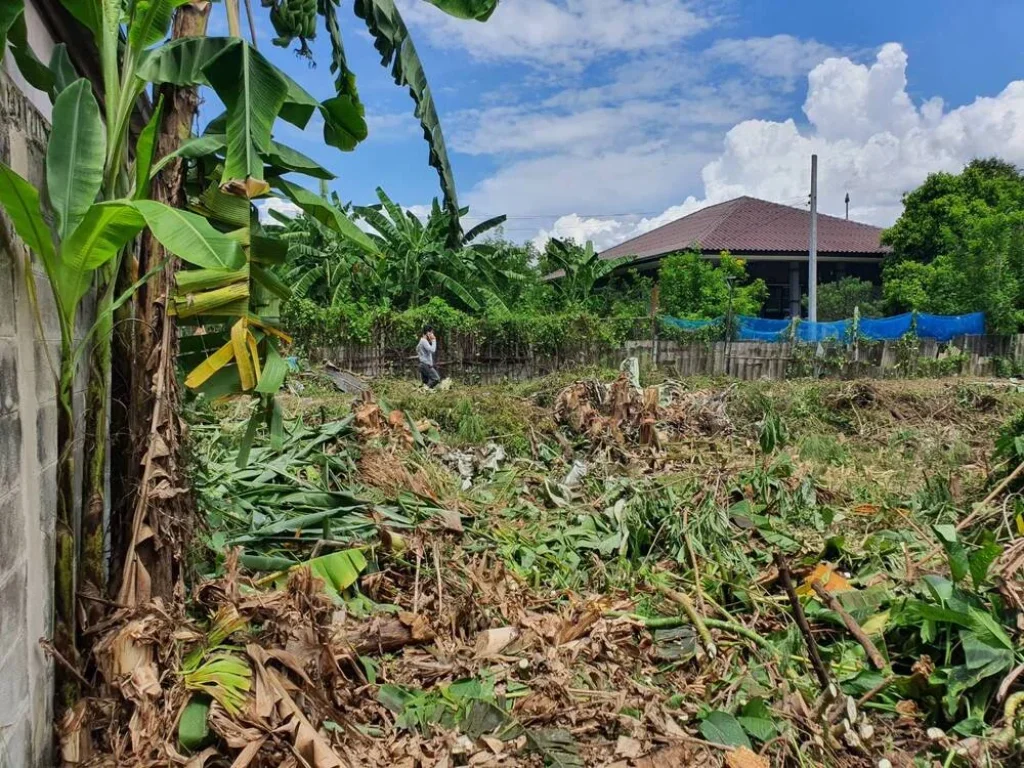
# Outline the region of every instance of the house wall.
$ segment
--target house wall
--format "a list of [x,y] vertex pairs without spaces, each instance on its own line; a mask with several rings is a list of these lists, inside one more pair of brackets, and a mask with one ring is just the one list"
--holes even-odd
[[[52,766],[52,733],[53,663],[40,647],[39,639],[53,637],[54,536],[57,499],[56,467],[58,454],[56,382],[50,364],[59,365],[59,323],[51,289],[42,270],[15,238],[13,253],[0,248],[0,768]],[[0,159],[39,188],[44,188],[49,106],[47,96],[28,87],[5,67],[0,68]],[[46,62],[54,44],[31,5],[26,13],[30,39],[39,57]],[[84,435],[85,367],[73,386],[77,435]],[[83,444],[81,436],[73,447],[77,475],[75,509],[80,509]],[[94,312],[91,297],[86,297],[75,332],[82,339]],[[29,298],[27,280],[36,282],[37,308]],[[9,218],[0,211],[6,230],[13,233]]]

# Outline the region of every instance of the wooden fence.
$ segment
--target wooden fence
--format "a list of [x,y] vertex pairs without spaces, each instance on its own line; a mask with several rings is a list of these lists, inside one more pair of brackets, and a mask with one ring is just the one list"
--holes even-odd
[[[1009,336],[964,336],[945,343],[924,339],[906,339],[898,341],[818,344],[723,341],[685,344],[673,341],[648,339],[624,342],[621,346],[593,344],[568,345],[542,350],[526,344],[479,342],[470,335],[439,344],[438,367],[442,375],[483,383],[531,378],[562,370],[590,366],[616,366],[626,357],[639,357],[642,366],[654,366],[674,377],[702,375],[731,377],[744,380],[793,378],[807,376],[896,378],[901,377],[953,375],[990,376],[1024,372],[1024,334]],[[365,377],[393,376],[412,377],[419,375],[416,359],[409,349],[392,347],[379,340],[373,343],[319,349],[313,356]]]

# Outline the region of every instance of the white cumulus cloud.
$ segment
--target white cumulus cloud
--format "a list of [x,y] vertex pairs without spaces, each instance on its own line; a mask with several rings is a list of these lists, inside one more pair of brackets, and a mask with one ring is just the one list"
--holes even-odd
[[[703,196],[691,196],[657,216],[640,219],[615,230],[617,242],[647,231],[702,207],[744,194],[789,204],[801,204],[808,197],[810,154],[819,155],[819,210],[842,216],[846,192],[851,196],[851,218],[885,226],[891,224],[901,212],[901,195],[919,185],[930,172],[957,171],[973,158],[995,155],[1015,164],[1024,164],[1024,81],[1013,81],[995,96],[980,96],[972,102],[948,111],[938,98],[916,105],[907,92],[907,55],[899,44],[884,44],[870,64],[859,64],[846,57],[829,57],[809,71],[807,96],[803,108],[809,124],[801,129],[795,121],[745,120],[726,133],[720,154],[705,165],[701,173]],[[581,232],[591,225],[584,218],[573,223]]]
[[405,0],[399,4],[408,23],[424,28],[431,42],[438,47],[461,47],[480,60],[519,60],[546,67],[555,64],[580,67],[584,61],[612,53],[665,49],[708,28],[713,22],[713,17],[685,0],[503,0],[486,24],[470,24],[452,18],[417,0]]

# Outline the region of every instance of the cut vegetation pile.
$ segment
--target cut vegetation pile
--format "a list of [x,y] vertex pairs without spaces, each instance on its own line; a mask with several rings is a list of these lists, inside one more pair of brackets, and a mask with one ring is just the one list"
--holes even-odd
[[60,724],[64,761],[72,765],[305,766],[729,766],[920,766],[1019,765],[1024,758],[1023,519],[1016,468],[1024,458],[1024,396],[1013,386],[925,381],[651,386],[643,389],[623,373],[616,377],[424,394],[397,382],[372,395],[291,398],[284,433],[258,440],[239,463],[244,416],[193,418],[194,485],[209,527],[188,607],[155,604],[91,631],[97,639],[94,693]]

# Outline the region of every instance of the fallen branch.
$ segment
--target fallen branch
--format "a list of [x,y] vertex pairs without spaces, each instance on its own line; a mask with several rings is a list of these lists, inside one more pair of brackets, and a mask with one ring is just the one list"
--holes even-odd
[[861,708],[872,699],[891,685],[896,679],[897,675],[889,675],[878,684],[868,691],[857,700],[857,707]]
[[864,649],[869,659],[876,669],[883,670],[888,666],[884,658],[869,637],[850,614],[843,607],[835,596],[824,589],[820,583],[814,582],[812,587],[819,598],[834,612],[839,616],[848,630],[861,645]]
[[776,566],[779,572],[779,579],[789,599],[797,626],[804,638],[811,664],[822,690],[828,690],[830,681],[828,672],[819,654],[816,642],[812,634],[801,604],[792,582],[791,574],[788,565],[780,552],[776,551],[774,555]]
[[717,648],[702,616],[698,613],[689,596],[684,593],[673,590],[667,587],[659,587],[659,589],[666,597],[680,606],[695,628],[703,646],[709,658],[714,659],[717,655]]

